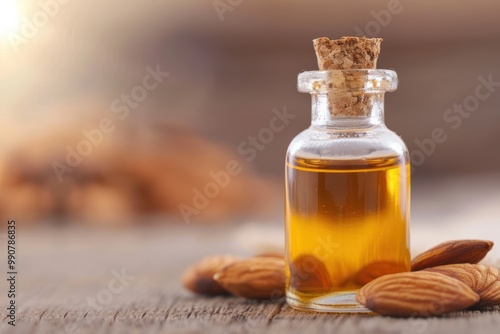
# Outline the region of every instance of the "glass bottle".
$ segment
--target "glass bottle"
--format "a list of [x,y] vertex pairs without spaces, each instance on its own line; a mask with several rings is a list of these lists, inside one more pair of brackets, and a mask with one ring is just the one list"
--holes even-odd
[[366,308],[356,302],[355,295],[360,287],[377,277],[386,274],[410,270],[409,234],[410,202],[410,168],[408,151],[401,138],[384,125],[384,93],[397,89],[397,75],[393,70],[342,70],[302,72],[298,77],[298,91],[312,94],[312,125],[294,138],[289,146],[286,159],[286,198],[285,202],[287,274],[286,294],[288,303],[295,308],[327,312],[369,312]]

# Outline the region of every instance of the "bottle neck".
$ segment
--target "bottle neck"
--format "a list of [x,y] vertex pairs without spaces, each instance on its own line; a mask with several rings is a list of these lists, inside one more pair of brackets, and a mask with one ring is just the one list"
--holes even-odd
[[346,129],[350,128],[355,129],[372,127],[380,125],[384,125],[384,93],[360,93],[356,94],[343,92],[331,92],[323,94],[311,94],[312,100],[312,111],[311,126],[316,127],[341,128]]

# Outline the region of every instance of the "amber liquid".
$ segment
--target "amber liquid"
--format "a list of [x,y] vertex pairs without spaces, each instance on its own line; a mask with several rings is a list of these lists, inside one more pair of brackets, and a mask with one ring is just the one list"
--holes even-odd
[[286,170],[286,235],[288,268],[287,269],[287,301],[296,308],[311,309],[322,311],[355,312],[362,307],[355,302],[355,292],[363,285],[379,276],[390,273],[406,271],[410,270],[409,237],[409,209],[410,167],[401,157],[384,157],[375,159],[351,160],[328,160],[288,158]]

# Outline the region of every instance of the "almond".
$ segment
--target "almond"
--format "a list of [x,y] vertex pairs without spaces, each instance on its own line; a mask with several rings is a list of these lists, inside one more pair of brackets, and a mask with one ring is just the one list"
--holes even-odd
[[182,283],[185,288],[195,293],[213,295],[228,293],[222,286],[213,279],[214,274],[229,264],[241,259],[231,255],[213,255],[204,258],[199,262],[186,270],[182,277]]
[[424,269],[427,271],[440,273],[459,280],[467,285],[480,296],[480,301],[473,306],[480,307],[500,305],[500,273],[497,268],[476,264],[453,264]]
[[333,284],[327,269],[323,262],[322,262],[314,256],[309,254],[304,254],[295,258],[290,266],[290,286],[295,289],[301,292],[322,292],[333,285]]
[[416,271],[431,267],[433,267],[450,264],[465,263],[475,264],[482,260],[493,246],[493,242],[484,240],[458,240],[454,241],[448,241],[440,244],[415,257],[412,262],[412,271]]
[[270,299],[283,296],[285,287],[285,260],[273,257],[255,257],[249,259],[238,261],[228,265],[214,275],[215,281],[219,283],[223,288],[236,296],[254,299]]
[[380,277],[369,283],[359,290],[356,297],[359,302],[375,312],[385,315],[405,317],[414,316],[433,316],[455,311],[462,310],[476,303],[479,299],[479,295],[473,291],[470,287],[458,280],[439,273],[424,271],[418,272],[411,272],[391,274]]
[[369,264],[365,266],[358,272],[354,275],[353,280],[355,283],[362,286],[372,281],[377,278],[385,275],[390,274],[409,271],[409,264],[405,265],[404,263],[387,261],[377,261]]

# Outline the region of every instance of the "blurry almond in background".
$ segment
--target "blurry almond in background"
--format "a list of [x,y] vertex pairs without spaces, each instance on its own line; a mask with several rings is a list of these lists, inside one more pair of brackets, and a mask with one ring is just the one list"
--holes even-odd
[[[211,222],[221,223],[231,218],[242,218],[248,216],[270,216],[280,209],[279,203],[275,204],[278,188],[274,182],[259,177],[236,155],[226,148],[208,140],[185,127],[169,124],[149,124],[146,133],[131,122],[118,122],[104,106],[83,104],[64,106],[54,111],[42,127],[37,123],[38,130],[29,137],[13,136],[9,144],[4,145],[0,159],[0,213],[4,218],[13,217],[24,222],[66,217],[65,222],[78,221],[93,224],[119,225],[140,222],[139,217],[157,215],[173,218],[184,223]],[[70,113],[74,118],[63,121],[63,115]],[[108,128],[99,128],[104,119]]]

